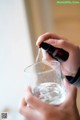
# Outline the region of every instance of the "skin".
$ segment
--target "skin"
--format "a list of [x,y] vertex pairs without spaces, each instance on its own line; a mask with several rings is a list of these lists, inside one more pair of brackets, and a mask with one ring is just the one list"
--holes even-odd
[[[69,57],[67,61],[62,63],[61,64],[61,68],[64,75],[68,75],[75,76],[76,73],[80,65],[80,50],[79,46],[77,46],[71,43],[66,39],[59,36],[55,34],[50,33],[46,33],[42,35],[41,35],[38,39],[36,43],[37,46],[39,46],[41,42],[45,41],[46,42],[54,46],[55,47],[62,48],[67,51],[69,52]],[[45,54],[46,58],[44,58],[48,60],[52,59],[46,52],[46,56]]]
[[[66,81],[65,79],[64,84],[66,91],[66,98],[64,102],[62,104],[58,105],[51,105],[41,101],[39,99],[32,95],[32,92],[30,87],[26,88],[25,93],[26,91],[26,95],[25,98],[22,99],[20,103],[19,112],[26,118],[24,119],[35,120],[80,120],[79,115],[77,108],[76,103],[77,90],[73,85],[69,84],[67,80]],[[39,46],[42,41],[48,42],[50,44],[56,47],[62,48],[67,51],[69,52],[69,57],[67,61],[62,63],[61,64],[61,68],[64,75],[70,75],[74,76],[76,73],[80,65],[80,49],[79,47],[74,45],[69,42],[65,41],[65,39],[60,37],[60,36],[50,33],[47,33],[45,34],[44,34],[38,38],[36,45]],[[46,55],[45,59],[50,60],[52,59],[46,52],[45,57]]]
[[20,104],[19,111],[25,118],[25,119],[34,120],[80,120],[78,111],[76,105],[76,100],[77,90],[76,88],[65,81],[65,86],[67,93],[65,102],[59,105],[51,105],[43,102],[39,100],[39,99],[32,95],[32,93],[30,89],[31,88],[26,88],[26,97],[21,100]]

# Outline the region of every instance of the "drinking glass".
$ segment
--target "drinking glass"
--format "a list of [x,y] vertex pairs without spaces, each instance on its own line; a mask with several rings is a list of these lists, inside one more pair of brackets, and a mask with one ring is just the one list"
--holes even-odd
[[66,93],[63,83],[64,77],[61,72],[60,65],[60,63],[56,61],[40,61],[42,62],[38,62],[31,65],[25,68],[24,73],[25,71],[25,75],[27,82],[27,86],[30,86],[32,89],[33,96],[34,95],[44,102],[51,104],[60,104],[64,101]]

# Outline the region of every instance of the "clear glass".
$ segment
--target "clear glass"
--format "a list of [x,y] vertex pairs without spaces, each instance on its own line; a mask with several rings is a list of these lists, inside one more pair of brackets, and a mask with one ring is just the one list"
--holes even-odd
[[25,68],[25,74],[27,82],[27,86],[31,86],[33,95],[34,95],[40,99],[44,102],[46,102],[50,104],[60,104],[64,101],[65,97],[65,89],[63,85],[63,80],[64,78],[61,72],[60,65],[60,63],[56,61],[43,61],[36,63]]

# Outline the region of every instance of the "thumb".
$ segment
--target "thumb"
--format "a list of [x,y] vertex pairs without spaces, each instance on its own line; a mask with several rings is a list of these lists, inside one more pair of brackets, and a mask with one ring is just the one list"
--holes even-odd
[[64,86],[66,90],[66,96],[67,94],[65,101],[65,103],[67,103],[70,104],[68,103],[76,104],[77,92],[77,88],[69,83],[67,80],[64,80]]
[[64,49],[65,50],[69,52],[71,51],[71,49],[73,46],[71,43],[65,40],[61,39],[49,39],[44,42],[46,42],[50,44],[55,47]]

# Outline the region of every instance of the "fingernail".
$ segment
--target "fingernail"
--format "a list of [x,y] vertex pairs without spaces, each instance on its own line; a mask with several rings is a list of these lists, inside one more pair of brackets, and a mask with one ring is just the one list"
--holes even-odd
[[36,44],[38,47],[41,41],[41,36],[37,39]]

